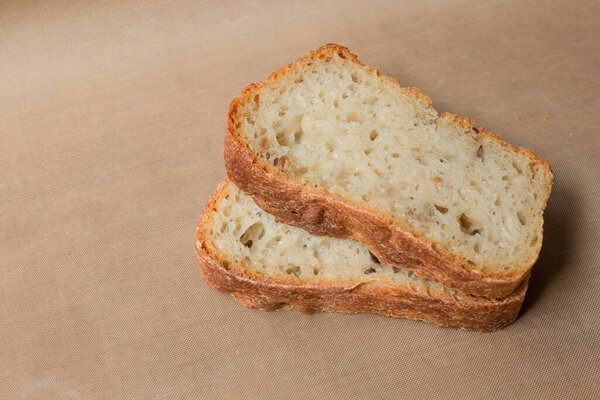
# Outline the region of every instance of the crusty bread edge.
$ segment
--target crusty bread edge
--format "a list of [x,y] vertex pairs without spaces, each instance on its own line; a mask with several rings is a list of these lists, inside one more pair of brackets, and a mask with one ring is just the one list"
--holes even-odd
[[[512,292],[528,274],[537,257],[509,273],[483,274],[479,271],[471,268],[458,257],[445,250],[441,249],[429,240],[412,233],[409,228],[397,226],[389,217],[319,188],[307,186],[284,174],[271,165],[263,162],[252,152],[239,133],[237,126],[237,109],[269,82],[275,81],[290,71],[307,63],[323,54],[337,53],[363,66],[357,56],[346,48],[335,44],[328,44],[271,74],[267,81],[249,85],[230,105],[225,136],[224,156],[228,177],[253,198],[259,206],[285,223],[300,227],[313,234],[356,239],[367,245],[382,262],[411,269],[418,274],[464,292],[488,297],[501,298]],[[532,151],[515,147],[503,141],[499,136],[480,127],[475,127],[472,120],[446,113],[439,117],[457,124],[475,134],[482,135],[513,151],[523,154],[552,177],[549,163],[538,158]],[[425,107],[431,107],[431,99],[415,88],[401,88],[404,94],[415,98]],[[385,77],[393,85],[401,87],[395,78]],[[540,222],[539,243],[540,248],[543,229]],[[376,68],[365,67],[377,74]],[[550,193],[550,183],[545,201]]]
[[382,283],[378,281],[356,284],[344,282],[302,282],[294,279],[284,280],[269,279],[257,274],[252,274],[239,265],[230,265],[216,251],[207,230],[220,195],[228,183],[224,181],[206,205],[198,229],[196,239],[196,256],[203,276],[208,285],[220,291],[231,295],[245,307],[260,310],[275,310],[287,308],[295,308],[301,312],[334,311],[346,313],[366,312],[395,317],[426,321],[441,326],[487,332],[502,328],[514,321],[517,317],[527,289],[527,279],[507,298],[500,300],[491,300],[467,296],[459,300],[447,294],[436,292],[432,294],[415,291],[403,286]]

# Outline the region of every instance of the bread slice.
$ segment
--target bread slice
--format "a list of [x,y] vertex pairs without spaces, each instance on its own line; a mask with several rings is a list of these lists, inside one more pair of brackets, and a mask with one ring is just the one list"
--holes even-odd
[[225,160],[229,178],[254,198],[259,206],[285,223],[301,227],[313,234],[356,239],[365,244],[384,262],[414,270],[418,274],[467,293],[499,298],[510,294],[528,274],[538,256],[542,243],[543,211],[550,193],[553,178],[549,163],[540,159],[531,151],[514,147],[469,120],[450,114],[438,115],[429,98],[414,88],[402,88],[395,79],[379,75],[378,70],[364,65],[347,49],[338,45],[326,45],[272,74],[267,81],[248,86],[230,105],[225,141]]
[[504,327],[516,319],[527,288],[526,281],[510,296],[502,300],[490,300],[461,293],[415,275],[412,271],[379,263],[371,254],[367,247],[355,241],[311,235],[304,230],[277,222],[273,216],[263,211],[246,195],[233,184],[226,181],[221,184],[206,206],[197,232],[196,247],[198,262],[207,283],[220,291],[231,294],[247,308],[266,310],[294,307],[302,312],[321,311],[339,311],[348,313],[367,312],[426,321],[442,326],[483,331],[490,331]]

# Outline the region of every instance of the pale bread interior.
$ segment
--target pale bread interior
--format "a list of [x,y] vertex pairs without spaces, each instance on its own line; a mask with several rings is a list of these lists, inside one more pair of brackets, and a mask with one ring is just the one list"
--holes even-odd
[[390,216],[400,225],[430,240],[435,248],[448,251],[462,258],[467,268],[477,269],[484,273],[508,273],[531,267],[541,248],[543,212],[550,191],[552,176],[548,166],[501,143],[488,135],[464,127],[449,117],[440,117],[431,106],[402,90],[398,85],[369,68],[334,53],[325,54],[290,70],[286,74],[268,82],[237,111],[239,133],[264,162],[273,165],[304,184],[319,187]]
[[244,268],[246,272],[272,279],[302,283],[307,286],[313,283],[325,282],[342,285],[349,288],[370,281],[379,281],[385,284],[405,287],[410,290],[430,295],[441,295],[452,296],[457,300],[464,298],[475,300],[479,298],[470,295],[466,295],[427,279],[419,277],[409,270],[379,263],[365,246],[353,240],[345,240],[311,235],[304,230],[277,222],[273,216],[260,209],[249,196],[245,194],[232,183],[228,183],[221,193],[214,207],[207,228],[208,236],[212,245],[219,256],[229,267],[236,265]]

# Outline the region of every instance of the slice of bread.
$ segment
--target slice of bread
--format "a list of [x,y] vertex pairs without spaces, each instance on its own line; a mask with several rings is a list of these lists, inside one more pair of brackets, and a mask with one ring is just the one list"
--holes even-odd
[[230,105],[225,141],[225,160],[229,178],[254,198],[259,206],[286,223],[301,227],[313,234],[355,239],[367,245],[384,262],[414,270],[418,274],[467,293],[499,298],[511,293],[527,275],[538,256],[542,243],[543,211],[550,193],[553,178],[549,163],[540,159],[531,151],[514,147],[469,120],[448,114],[438,115],[429,98],[414,88],[402,88],[395,79],[383,76],[375,69],[364,65],[346,47],[327,45],[272,74],[267,81],[248,86]]
[[311,235],[304,230],[277,222],[273,216],[263,211],[246,195],[233,184],[227,181],[221,184],[206,206],[197,232],[196,247],[198,262],[207,283],[218,290],[232,295],[246,307],[267,310],[294,307],[302,312],[321,311],[337,311],[349,313],[367,312],[426,321],[442,326],[483,331],[490,331],[501,328],[515,320],[525,295],[527,284],[526,279],[513,294],[502,300],[491,300],[464,294],[456,290],[447,288],[428,279],[420,278],[409,270],[379,263],[366,246],[354,241]]

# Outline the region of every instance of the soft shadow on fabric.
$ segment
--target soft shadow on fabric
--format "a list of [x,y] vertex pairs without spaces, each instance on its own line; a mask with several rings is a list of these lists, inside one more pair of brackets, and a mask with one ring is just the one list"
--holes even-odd
[[560,272],[567,263],[572,250],[573,229],[578,223],[581,214],[576,196],[568,188],[560,186],[555,182],[544,216],[544,233],[542,249],[538,260],[533,268],[528,290],[521,311],[520,315],[524,314],[532,308],[545,291],[549,284],[555,280]]

